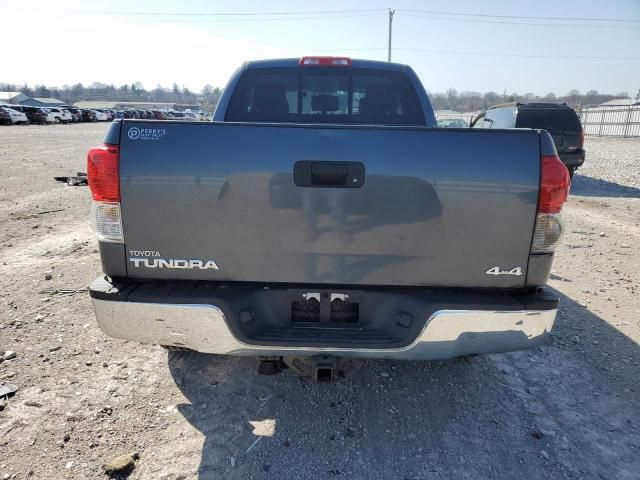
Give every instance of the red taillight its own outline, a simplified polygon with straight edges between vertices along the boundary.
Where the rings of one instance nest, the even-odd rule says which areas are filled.
[[[310,57],[312,56],[306,56],[299,59],[299,66],[351,66],[352,63],[350,57],[342,57],[320,56]]]
[[[570,185],[570,179],[568,169],[561,161],[557,155],[544,155],[542,158],[541,177],[538,207],[538,213],[559,213],[568,196]]]
[[[98,147],[90,148],[87,160],[87,173],[89,186],[94,200],[101,202],[120,202],[119,177],[119,146],[105,144]]]

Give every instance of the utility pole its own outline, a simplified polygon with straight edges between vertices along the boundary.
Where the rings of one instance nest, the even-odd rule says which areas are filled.
[[[391,9],[389,9],[389,20],[388,25],[389,29],[388,36],[388,62],[391,62],[391,58],[392,38],[392,28],[393,16],[395,12],[395,10]]]

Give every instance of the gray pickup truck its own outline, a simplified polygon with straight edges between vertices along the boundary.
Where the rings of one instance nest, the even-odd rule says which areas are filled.
[[[438,129],[427,94],[414,72],[405,65],[331,57],[307,57],[246,63],[230,78],[211,122],[124,120],[113,122],[102,145],[89,151],[88,177],[93,199],[92,211],[104,273],[89,287],[98,325],[111,337],[217,354],[250,355],[267,359],[356,357],[406,359],[439,359],[471,354],[509,351],[537,346],[552,329],[559,300],[544,289],[563,228],[560,212],[570,186],[567,168],[559,161],[552,139],[546,131],[521,129],[504,130]],[[316,368],[318,379],[332,375],[332,366]]]

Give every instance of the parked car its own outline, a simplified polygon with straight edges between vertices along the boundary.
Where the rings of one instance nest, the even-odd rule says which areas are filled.
[[[71,123],[73,119],[72,120],[72,115],[70,111],[66,109],[61,109],[55,108],[52,110],[57,111],[59,110],[60,114],[61,114],[60,119],[62,123]]]
[[[2,107],[0,107],[0,125],[10,125],[13,123],[11,117],[10,113]]]
[[[89,122],[93,122],[97,121],[97,117],[96,112],[90,109],[81,109],[83,122],[84,121]]]
[[[211,115],[209,112],[201,111],[197,112],[196,113],[197,120],[202,121],[210,121],[212,120]]]
[[[92,109],[96,112],[96,116],[99,122],[100,121],[105,121],[112,120],[112,116],[111,114],[108,110],[102,109]]]
[[[139,119],[140,117],[140,113],[136,110],[130,109],[132,110],[127,110],[127,112],[131,117],[132,118]]]
[[[74,106],[64,105],[60,107],[60,108],[68,110],[71,114],[72,118],[72,122],[79,122],[83,121],[83,115],[81,110]]]
[[[155,114],[152,110],[147,110],[145,111],[146,115],[146,118],[149,119],[156,119]]]
[[[441,128],[468,128],[469,126],[464,119],[439,119],[437,122],[437,126]]]
[[[175,112],[171,112],[170,117],[171,120],[184,121],[188,121],[189,119],[184,112],[173,111]]]
[[[39,107],[20,105],[16,105],[11,107],[18,111],[20,111],[26,115],[30,123],[40,124],[44,125],[47,124],[47,113],[43,109]]]
[[[72,120],[72,115],[68,110],[55,107],[48,107],[43,109],[48,113],[48,123],[70,123]]]
[[[165,120],[167,119],[167,115],[163,112],[159,110],[153,110],[152,112],[156,120]]]
[[[108,114],[100,110],[94,110],[96,121],[109,121],[110,119],[110,114]]]
[[[110,337],[218,354],[263,356],[265,370],[284,361],[293,370],[325,381],[336,377],[341,357],[375,357],[389,359],[440,359],[470,354],[503,352],[538,346],[550,333],[558,310],[558,294],[544,289],[563,228],[560,213],[570,186],[568,171],[559,159],[550,134],[542,130],[439,130],[426,92],[413,70],[404,64],[326,57],[246,62],[232,77],[223,92],[212,122],[197,125],[124,120],[110,124],[103,145],[88,151],[88,178],[93,200],[93,221],[100,245],[103,273],[89,288],[99,326]]]
[[[11,124],[29,124],[30,122],[27,116],[23,112],[13,109],[11,105],[1,105],[0,109],[2,109],[6,116],[4,118],[9,120]]]
[[[44,110],[47,115],[47,118],[46,123],[51,124],[51,123],[55,123],[55,116],[53,112],[48,108],[46,107],[41,108]]]
[[[571,177],[585,161],[584,138],[584,131],[577,113],[565,103],[525,103],[514,102],[493,106],[478,116],[474,121],[473,128],[525,128],[542,129],[548,131],[552,137],[560,158],[568,169]]]

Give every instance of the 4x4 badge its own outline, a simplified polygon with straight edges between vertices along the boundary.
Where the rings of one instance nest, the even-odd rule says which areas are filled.
[[[485,273],[489,275],[513,275],[518,276],[522,275],[522,268],[520,267],[516,267],[509,270],[501,270],[499,266],[495,266],[486,271]]]

